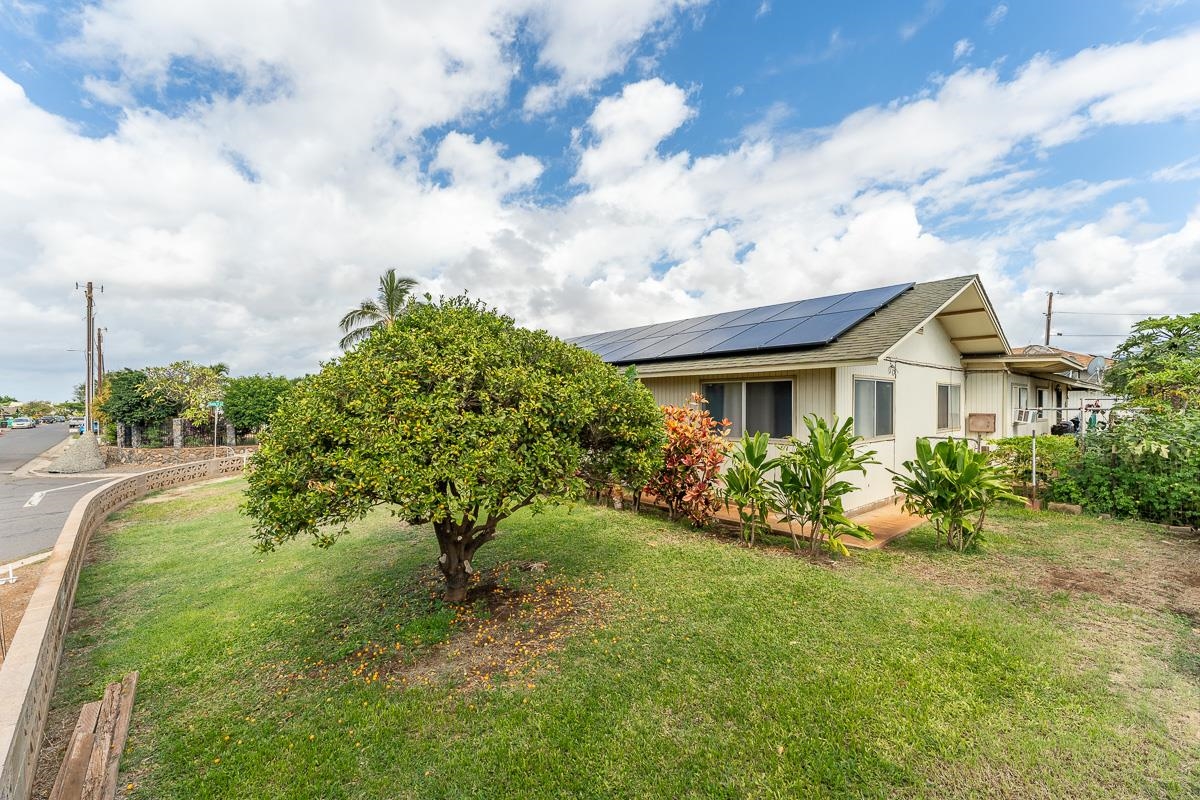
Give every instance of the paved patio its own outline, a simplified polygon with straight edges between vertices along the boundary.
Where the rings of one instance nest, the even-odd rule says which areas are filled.
[[[924,518],[906,513],[902,508],[901,502],[897,501],[862,513],[852,515],[851,519],[872,531],[874,538],[866,541],[847,536],[841,540],[850,549],[870,550],[879,549],[925,522]],[[738,517],[736,507],[722,507],[717,511],[717,517],[724,522],[734,525],[738,525]],[[773,531],[784,535],[790,535],[787,523],[774,515],[769,518]],[[643,503],[662,508],[662,504],[643,494]],[[808,533],[797,526],[796,531],[799,536],[808,539]]]

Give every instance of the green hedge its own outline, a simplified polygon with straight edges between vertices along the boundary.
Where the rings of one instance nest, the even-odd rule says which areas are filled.
[[[1153,522],[1200,527],[1200,412],[1147,413],[1121,421],[1108,430],[1087,435],[1079,461],[1049,483],[1046,496],[1050,499],[1081,503],[1090,511],[1126,517],[1138,517]],[[1039,436],[1039,454],[1043,441]]]

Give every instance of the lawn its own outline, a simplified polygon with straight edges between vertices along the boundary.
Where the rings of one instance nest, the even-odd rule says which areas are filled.
[[[50,734],[60,743],[80,705],[130,669],[141,670],[133,729],[121,770],[131,798],[672,797],[1195,797],[1200,791],[1200,649],[1197,633],[1200,542],[1168,536],[1155,526],[1008,511],[997,514],[985,549],[963,557],[934,549],[932,532],[922,529],[882,551],[816,564],[773,546],[750,551],[725,537],[691,532],[657,517],[578,506],[510,519],[477,559],[481,574],[472,607],[456,610],[437,601],[436,545],[428,528],[405,528],[381,511],[328,551],[297,543],[265,556],[251,550],[248,522],[236,512],[242,480],[151,498],[116,515],[97,538],[81,581]]]

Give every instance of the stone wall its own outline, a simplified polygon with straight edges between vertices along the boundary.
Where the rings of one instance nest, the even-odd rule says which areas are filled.
[[[107,464],[134,464],[152,466],[160,466],[208,460],[214,457],[214,447],[120,448],[112,446],[105,446],[101,448]],[[233,447],[223,445],[216,448],[217,457],[253,453],[258,449],[257,445],[248,445]]]

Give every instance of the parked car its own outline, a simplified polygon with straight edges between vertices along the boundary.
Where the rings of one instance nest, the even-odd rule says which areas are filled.
[[[11,427],[14,429],[30,429],[37,426],[37,422],[29,417],[17,417],[12,420]]]
[[[55,416],[50,415],[39,418],[38,421],[41,424],[53,424],[58,421]]]
[[[82,417],[72,417],[67,420],[70,433],[74,433],[81,432],[85,423],[85,419]]]

